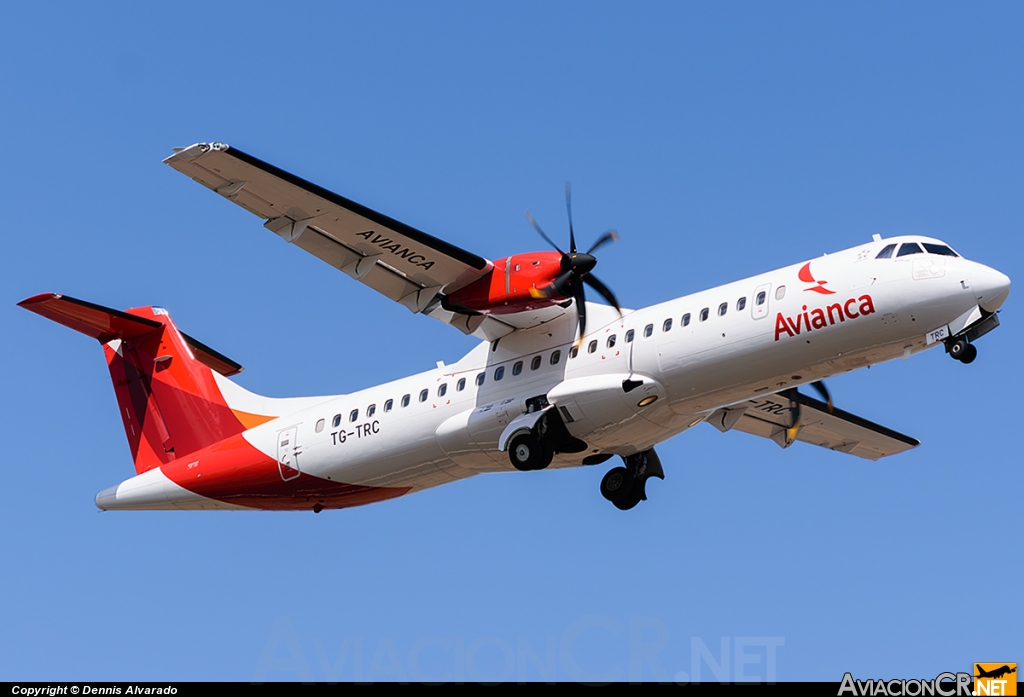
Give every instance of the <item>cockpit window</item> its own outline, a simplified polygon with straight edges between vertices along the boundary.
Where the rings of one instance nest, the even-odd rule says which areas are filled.
[[[885,247],[876,255],[875,259],[888,259],[892,257],[893,252],[896,248],[896,244],[890,244]]]
[[[897,257],[901,257],[909,255],[923,253],[923,251],[917,243],[903,243],[900,248]]]
[[[959,257],[956,253],[947,246],[933,243],[922,243],[927,253],[945,256]]]

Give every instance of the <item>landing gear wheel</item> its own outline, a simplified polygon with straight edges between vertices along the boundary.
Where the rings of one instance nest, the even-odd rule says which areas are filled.
[[[964,350],[961,356],[958,360],[964,364],[970,364],[976,359],[978,351],[976,347],[972,344],[968,344]]]
[[[964,355],[968,353],[968,349],[971,348],[966,339],[961,338],[954,341],[949,345],[949,355],[956,360],[961,360]]]
[[[636,506],[641,501],[646,499],[645,488],[646,482],[646,478],[642,478],[634,479],[633,485],[629,493],[622,498],[613,501],[613,504],[620,510],[629,510]]]
[[[540,470],[546,468],[551,462],[553,454],[549,448],[545,447],[544,443],[532,434],[521,434],[513,439],[509,447],[509,457],[513,466],[520,471]]]
[[[632,473],[625,467],[615,467],[608,471],[601,481],[600,489],[602,496],[617,506],[619,506],[619,502],[628,500],[634,488],[634,479]]]

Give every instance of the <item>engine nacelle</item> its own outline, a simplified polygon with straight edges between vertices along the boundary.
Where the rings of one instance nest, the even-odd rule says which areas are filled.
[[[569,300],[555,292],[548,298],[537,294],[538,289],[547,289],[562,270],[562,255],[557,252],[537,252],[510,256],[493,262],[493,268],[489,273],[470,284],[448,295],[445,301],[445,308],[452,311],[469,310],[480,313],[505,314],[540,309]]]
[[[664,387],[650,377],[623,373],[591,376],[571,379],[561,382],[548,392],[547,400],[556,406],[570,434],[585,441],[593,447],[600,446],[604,434],[610,435],[622,428],[630,428],[640,440],[644,431],[655,427],[646,420],[646,412],[663,408],[667,403]]]

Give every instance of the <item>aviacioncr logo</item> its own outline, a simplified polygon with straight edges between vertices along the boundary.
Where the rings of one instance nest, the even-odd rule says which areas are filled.
[[[807,262],[800,270],[798,274],[799,279],[803,282],[817,284],[804,289],[806,291],[811,291],[823,294],[834,294],[835,291],[825,288],[826,280],[816,280],[813,276],[810,269],[811,262]]]

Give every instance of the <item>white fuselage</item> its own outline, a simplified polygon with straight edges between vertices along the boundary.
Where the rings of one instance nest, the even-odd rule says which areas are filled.
[[[528,399],[544,395],[566,419],[569,432],[589,445],[587,452],[556,456],[552,466],[578,466],[586,456],[600,454],[632,455],[694,426],[715,409],[940,345],[926,342],[926,335],[979,306],[994,312],[1009,293],[1009,280],[994,270],[959,257],[918,254],[899,258],[875,259],[885,245],[916,238],[883,239],[810,261],[813,283],[797,277],[806,262],[620,315],[608,306],[588,305],[588,331],[573,358],[576,327],[575,313],[567,313],[559,320],[480,345],[456,363],[326,401],[246,431],[245,439],[268,456],[278,458],[279,434],[290,428],[298,442],[297,468],[317,477],[367,486],[426,488],[483,472],[513,470],[500,439],[510,423],[525,412]],[[632,375],[645,378],[644,391],[623,396],[620,383]],[[637,402],[651,395],[658,398],[643,408]]]

